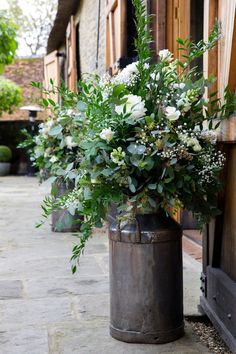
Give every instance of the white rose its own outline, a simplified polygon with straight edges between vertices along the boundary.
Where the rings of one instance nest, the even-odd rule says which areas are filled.
[[[172,53],[167,49],[162,49],[164,50],[160,50],[159,53],[160,60],[166,60],[168,61],[172,60]]]
[[[72,149],[72,148],[77,146],[77,143],[73,142],[73,137],[71,136],[66,136],[65,138],[65,142],[68,149]]]
[[[106,129],[103,129],[100,134],[100,138],[107,141],[108,142],[112,140],[114,135],[114,133],[111,129],[110,127]]]
[[[137,67],[138,61],[136,62],[134,62],[126,66],[123,70],[124,71],[131,73],[129,74],[138,73],[138,69]]]
[[[116,113],[121,114],[124,112],[124,107],[127,114],[128,113],[129,113],[131,118],[136,119],[138,119],[144,117],[147,110],[145,107],[145,103],[140,96],[134,95],[133,94],[122,97],[125,99],[127,99],[125,103],[120,105],[117,105],[115,108]]]
[[[169,121],[174,121],[178,119],[180,115],[181,114],[179,110],[175,110],[177,109],[174,107],[168,106],[167,108],[166,106],[165,112],[167,119],[171,120]]]

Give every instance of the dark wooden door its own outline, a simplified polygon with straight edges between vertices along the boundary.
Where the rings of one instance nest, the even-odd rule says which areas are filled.
[[[224,122],[218,135],[218,139],[226,156],[226,164],[222,176],[222,181],[224,184],[223,192],[219,195],[218,205],[222,212],[210,225],[207,225],[204,237],[203,248],[203,272],[201,277],[202,283],[201,287],[202,291],[201,302],[201,306],[232,351],[236,354],[236,114]],[[220,40],[216,49],[205,56],[205,70],[206,74],[214,74],[218,79],[213,90],[218,89],[219,95],[223,100],[224,87],[228,85],[231,90],[235,91],[236,87],[236,21],[235,16],[236,0],[205,0],[204,5],[205,5],[204,22],[205,26],[204,31],[206,37],[211,29],[216,17],[221,21],[222,33],[222,39]]]
[[[204,236],[203,257],[203,272],[201,277],[202,283],[201,288],[202,292],[201,305],[204,310],[220,333],[222,337],[234,353],[236,353],[236,143],[225,144],[223,148],[227,157],[227,161],[222,178],[225,182],[225,186],[223,191],[219,198],[219,206],[223,213],[217,217],[216,220],[206,227],[206,231]]]

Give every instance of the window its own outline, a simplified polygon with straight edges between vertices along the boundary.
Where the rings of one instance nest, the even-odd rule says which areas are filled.
[[[136,36],[136,30],[134,22],[134,9],[131,0],[123,1],[125,0],[106,0],[106,68],[111,74],[115,74],[119,69],[125,67],[129,63],[135,60],[136,54],[134,48],[134,39]]]
[[[50,80],[52,80],[55,86],[59,86],[60,84],[60,69],[58,51],[54,51],[44,57],[44,85],[47,90],[50,90],[51,86]],[[58,98],[58,94],[53,95],[53,93],[50,97],[56,102],[58,102],[59,96]]]

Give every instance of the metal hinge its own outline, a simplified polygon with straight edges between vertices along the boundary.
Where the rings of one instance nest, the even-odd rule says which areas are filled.
[[[206,297],[207,295],[207,276],[203,273],[201,273],[201,278],[200,276],[201,283],[200,290],[201,290],[203,295]]]

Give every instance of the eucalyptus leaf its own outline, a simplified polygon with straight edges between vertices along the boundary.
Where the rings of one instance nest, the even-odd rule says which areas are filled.
[[[127,149],[128,151],[129,152],[134,155],[141,155],[146,151],[146,147],[144,145],[138,144],[130,144]]]
[[[86,112],[87,110],[87,104],[85,102],[81,101],[80,100],[77,104],[77,109],[82,112]]]
[[[56,176],[53,176],[49,177],[46,181],[47,183],[52,184],[54,183],[57,178]]]
[[[69,164],[68,164],[66,168],[66,170],[67,172],[71,170],[73,168],[74,162],[73,162]]]
[[[60,134],[62,132],[63,128],[61,125],[58,125],[56,126],[51,129],[50,130],[48,134],[50,135],[48,136],[56,136]]]
[[[148,186],[147,187],[151,190],[155,190],[157,188],[157,184],[155,183],[153,184],[148,184]]]
[[[69,213],[73,216],[75,215],[75,207],[74,206],[70,206],[68,209]]]
[[[159,183],[157,187],[157,189],[158,193],[162,193],[163,191],[163,185]]]

